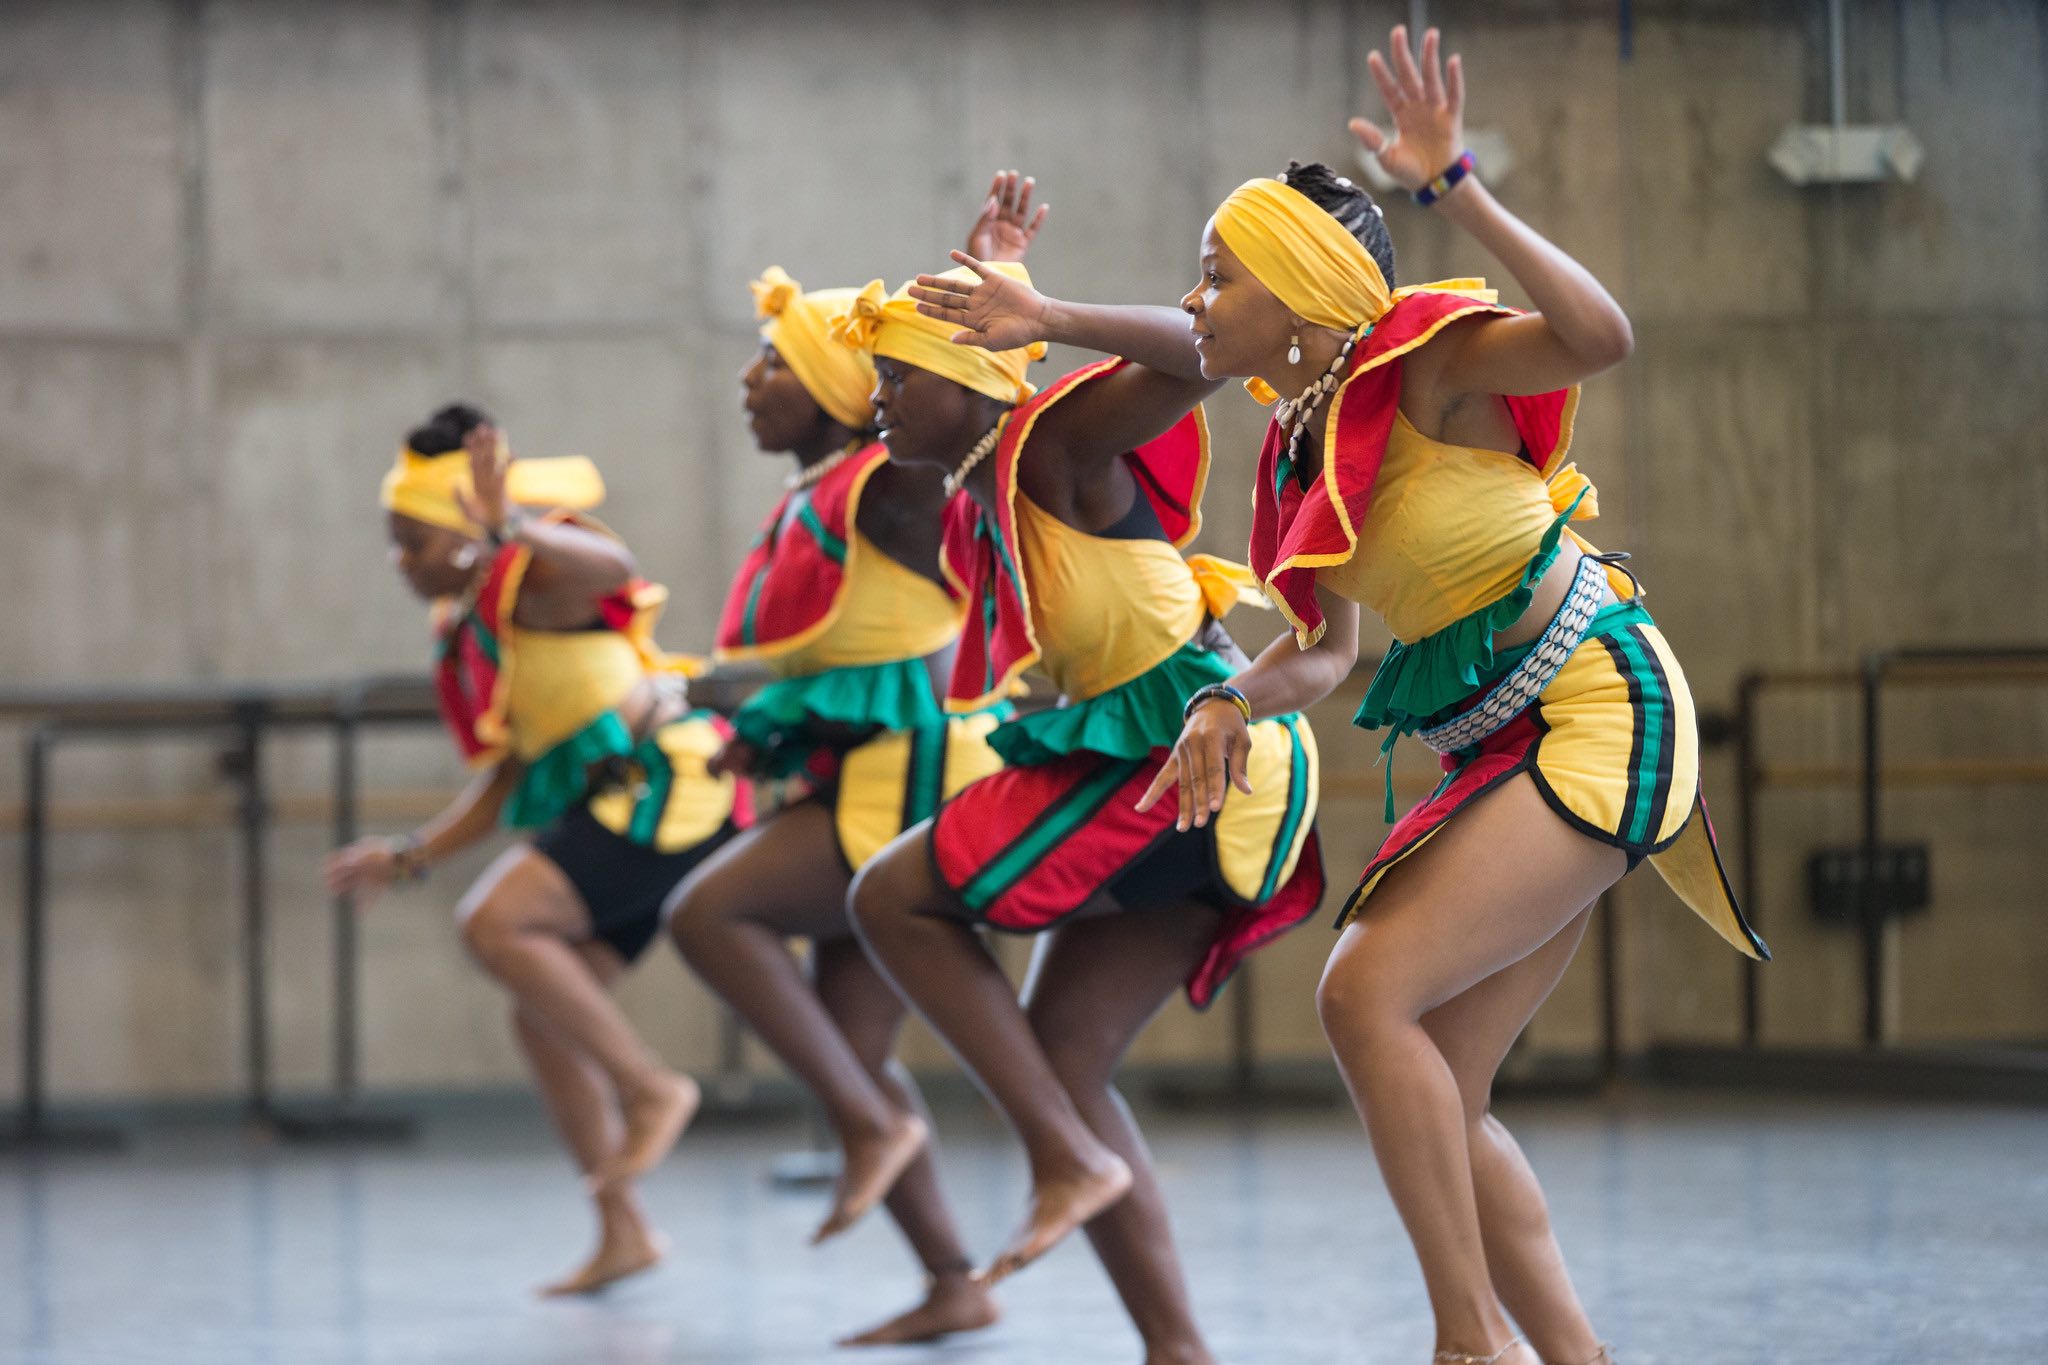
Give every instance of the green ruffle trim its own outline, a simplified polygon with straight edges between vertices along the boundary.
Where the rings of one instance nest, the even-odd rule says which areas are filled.
[[[885,730],[900,731],[942,722],[943,714],[934,695],[929,670],[920,658],[876,664],[849,666],[771,681],[748,699],[732,717],[737,736],[761,752],[766,776],[783,779],[800,771],[822,741],[813,728],[822,725],[861,731]]]
[[[1501,598],[1411,645],[1395,641],[1377,668],[1352,723],[1364,729],[1389,731],[1380,745],[1386,771],[1385,818],[1390,825],[1396,820],[1391,755],[1398,736],[1415,732],[1506,672],[1494,638],[1521,618],[1534,597],[1536,586],[1561,554],[1564,530],[1591,488],[1587,488],[1551,522],[1517,585]]]
[[[1413,732],[1434,717],[1467,698],[1498,668],[1494,637],[1520,619],[1533,599],[1536,585],[1559,557],[1566,525],[1587,493],[1583,493],[1551,523],[1517,585],[1507,595],[1411,645],[1394,642],[1376,671],[1353,723],[1365,729],[1391,728],[1396,734]]]
[[[1046,762],[1074,752],[1086,751],[1126,760],[1140,760],[1157,748],[1173,745],[1180,735],[1186,699],[1201,686],[1230,679],[1238,669],[1222,656],[1190,642],[1139,677],[1095,697],[1024,715],[999,726],[989,737],[990,746],[1007,764],[1027,766]]]
[[[531,829],[548,825],[585,801],[590,793],[592,767],[613,758],[632,755],[637,748],[630,729],[617,711],[606,711],[528,765],[520,782],[503,809],[501,823],[515,829]]]

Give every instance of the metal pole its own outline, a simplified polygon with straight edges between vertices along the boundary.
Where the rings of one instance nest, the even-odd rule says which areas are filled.
[[[265,904],[264,842],[267,813],[261,768],[261,730],[265,708],[260,701],[244,701],[235,707],[238,747],[233,756],[235,775],[241,787],[240,815],[243,881],[243,946],[245,957],[245,1024],[250,1118],[262,1124],[272,1120],[268,1051],[267,966],[267,908]]]
[[[1737,697],[1737,826],[1740,851],[1739,876],[1743,909],[1753,926],[1757,923],[1758,825],[1755,808],[1760,795],[1760,777],[1756,748],[1757,702],[1762,683],[1760,676],[1751,672],[1739,681]],[[1742,1039],[1745,1047],[1754,1048],[1760,1044],[1761,1022],[1761,975],[1758,962],[1742,957]]]
[[[355,910],[351,898],[345,895],[334,898],[334,992],[333,1017],[334,1083],[337,1101],[344,1109],[354,1103],[359,1079],[358,1040],[358,952]],[[358,747],[363,691],[359,684],[344,691],[337,707],[333,838],[336,849],[348,846],[357,838],[359,821]]]
[[[1845,22],[1841,0],[1828,0],[1828,27],[1830,82],[1830,117],[1833,128],[1839,133],[1846,124],[1846,91]]]
[[[1883,991],[1885,960],[1884,919],[1875,886],[1881,836],[1880,694],[1886,658],[1875,652],[1866,657],[1862,682],[1862,850],[1858,886],[1858,905],[1863,954],[1864,1011],[1863,1040],[1868,1049],[1883,1044],[1886,1024]]]
[[[49,726],[36,726],[28,733],[25,749],[25,810],[24,835],[22,981],[23,986],[21,1135],[31,1140],[42,1135],[45,1128],[45,1053],[44,1018],[48,773],[51,739]]]
[[[1233,991],[1231,1026],[1231,1088],[1238,1096],[1248,1098],[1254,1094],[1258,1086],[1255,1032],[1255,1017],[1254,964],[1246,961],[1239,968]]]

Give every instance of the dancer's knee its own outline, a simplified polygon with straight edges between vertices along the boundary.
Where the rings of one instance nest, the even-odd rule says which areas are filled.
[[[464,898],[457,910],[458,931],[464,947],[478,964],[489,970],[501,960],[520,930],[508,907],[487,894]]]
[[[906,836],[892,843],[857,872],[848,894],[849,919],[863,942],[870,943],[887,936],[921,905],[929,876],[923,867],[923,845]]]
[[[1386,960],[1389,954],[1347,937],[1332,954],[1319,981],[1316,996],[1317,1013],[1327,1040],[1335,1047],[1347,1040],[1380,1033],[1403,1022],[1412,1022],[1416,1012],[1403,1007],[1402,994]]]
[[[663,912],[668,933],[685,960],[697,966],[711,951],[732,900],[727,894],[721,878],[712,873],[688,878],[676,888],[665,905]]]

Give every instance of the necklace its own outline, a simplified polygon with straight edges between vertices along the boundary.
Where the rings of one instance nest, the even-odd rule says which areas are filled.
[[[853,454],[856,447],[850,446],[791,474],[785,478],[785,488],[792,492],[806,490],[815,486]]]
[[[950,497],[958,493],[971,472],[997,445],[1009,419],[1007,412],[988,432],[981,437],[959,465],[944,478],[943,485],[945,493]]]
[[[1313,416],[1324,400],[1338,385],[1357,343],[1369,328],[1349,336],[1326,370],[1293,399],[1279,403],[1274,417],[1287,434],[1287,445],[1290,458],[1297,454],[1297,447]]]

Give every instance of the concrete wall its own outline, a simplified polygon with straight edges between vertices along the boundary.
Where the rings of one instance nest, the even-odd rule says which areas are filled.
[[[781,472],[751,452],[735,413],[733,376],[753,345],[746,280],[772,260],[813,285],[899,278],[942,261],[993,167],[1032,170],[1055,210],[1033,264],[1048,288],[1081,296],[1170,301],[1187,285],[1199,222],[1230,185],[1296,157],[1346,158],[1345,115],[1369,106],[1362,56],[1407,4],[559,3],[104,0],[0,9],[0,564],[10,590],[0,684],[320,677],[421,666],[421,618],[384,565],[371,487],[408,421],[457,393],[499,411],[527,453],[590,452],[621,494],[608,514],[675,594],[666,640],[702,645],[726,574]],[[1826,114],[1822,5],[1640,0],[1626,36],[1610,2],[1434,5],[1470,65],[1473,125],[1505,131],[1516,157],[1502,194],[1618,290],[1636,322],[1638,358],[1588,390],[1578,456],[1603,486],[1601,541],[1631,548],[1704,706],[1726,709],[1744,669],[1843,663],[1875,644],[2048,637],[2048,164],[2048,17],[2025,0],[1851,2],[1851,117],[1911,122],[1930,153],[1916,185],[1794,191],[1762,159],[1779,127]],[[237,1065],[232,844],[220,830],[96,828],[57,841],[53,1073],[62,1095],[182,1095],[226,1089]],[[1895,993],[1905,1038],[2048,1035],[2048,935],[2040,927],[2042,789],[1917,790],[1894,803],[1896,830],[1934,845],[1936,906],[1902,931]],[[365,921],[366,1068],[372,1084],[485,1085],[517,1075],[496,993],[465,965],[445,921],[465,872],[454,868]],[[1806,922],[1797,876],[1807,849],[1854,831],[1846,792],[1787,791],[1764,807],[1762,912],[1781,961],[1766,974],[1766,1034],[1785,1044],[1848,1040],[1858,1021],[1854,944]],[[1631,1040],[1732,1037],[1739,967],[1645,872],[1615,895]],[[317,1082],[325,1053],[327,926],[314,875],[324,841],[315,823],[287,829],[275,844],[279,1064],[286,1082]],[[2048,753],[2044,707],[2012,693],[1900,709],[1895,740],[1905,756]],[[64,752],[59,795],[98,802],[217,793],[211,756],[187,740]],[[1342,723],[1357,689],[1317,713],[1334,787],[1324,823],[1340,890],[1380,836],[1369,743]],[[1320,1056],[1310,994],[1330,937],[1319,925],[1270,950],[1257,980],[1261,1042],[1276,1056]],[[715,1015],[701,988],[660,957],[628,988],[633,1010],[670,1057],[709,1066]],[[1257,411],[1231,391],[1212,404],[1223,470],[1208,547],[1241,548]],[[448,787],[454,765],[436,736],[379,739],[369,769],[399,818]],[[1489,263],[1418,209],[1388,204],[1406,279],[1486,271]],[[1824,763],[1851,754],[1846,703],[1773,709],[1772,754]],[[1539,1047],[1585,1048],[1597,1026],[1589,953],[1535,1026]],[[1143,1045],[1155,1061],[1218,1056],[1225,1022],[1171,1012]],[[319,744],[289,740],[273,757],[280,792],[318,792],[327,772]],[[0,1095],[14,1085],[15,1012],[0,1009]],[[1717,756],[1707,774],[1729,825],[1732,768]],[[1402,753],[1403,787],[1428,781],[1420,750]],[[15,880],[18,839],[0,838],[0,882]]]

